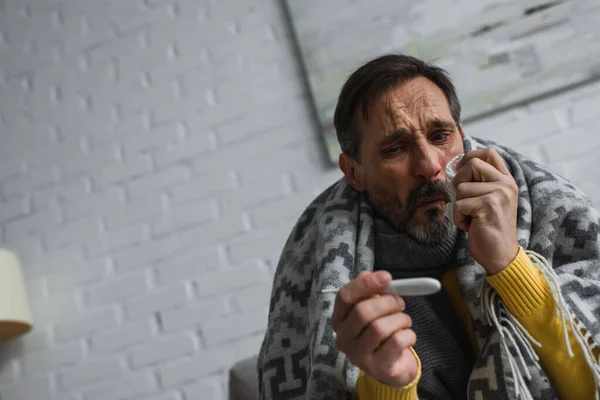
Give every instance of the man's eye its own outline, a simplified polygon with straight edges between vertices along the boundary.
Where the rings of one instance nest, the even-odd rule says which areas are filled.
[[[403,146],[395,146],[384,149],[384,153],[387,155],[394,155],[403,152],[405,149],[405,147]]]
[[[435,142],[439,142],[443,141],[448,138],[449,134],[450,136],[449,132],[444,131],[440,131],[438,132],[434,132],[430,137],[431,140]]]

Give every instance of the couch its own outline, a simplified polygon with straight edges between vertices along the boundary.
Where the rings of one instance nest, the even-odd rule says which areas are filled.
[[[229,400],[255,400],[256,398],[258,383],[256,367],[257,361],[257,355],[238,362],[229,370]]]

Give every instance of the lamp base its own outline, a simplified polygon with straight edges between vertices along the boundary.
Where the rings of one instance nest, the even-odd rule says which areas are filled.
[[[19,321],[0,321],[0,341],[5,341],[26,333],[31,330],[32,326],[29,324]]]

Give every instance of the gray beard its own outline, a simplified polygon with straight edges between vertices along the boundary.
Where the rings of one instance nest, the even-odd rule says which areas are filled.
[[[449,193],[447,193],[447,189],[443,183],[438,182],[436,183],[427,183],[411,192],[406,207],[401,203],[399,198],[394,194],[384,193],[383,191],[369,190],[367,187],[366,194],[368,199],[372,206],[384,217],[399,231],[406,234],[419,243],[429,245],[435,245],[440,243],[446,239],[456,228],[454,224],[446,218],[442,212],[437,208],[427,210],[425,223],[417,224],[414,219],[414,214],[416,210],[416,201],[419,197],[428,196],[440,193],[446,193],[449,201]]]

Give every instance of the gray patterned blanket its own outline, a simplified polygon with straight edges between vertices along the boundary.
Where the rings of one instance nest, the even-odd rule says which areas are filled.
[[[353,189],[343,178],[321,194],[308,206],[294,227],[283,250],[274,279],[267,330],[258,359],[259,399],[352,399],[359,370],[336,348],[334,333],[330,325],[335,295],[319,292],[327,288],[341,288],[364,270],[373,270],[374,256],[373,212],[367,200]],[[476,138],[465,138],[465,151],[485,147],[494,147],[504,159],[519,187],[518,226],[518,240],[547,279],[563,322],[577,332],[584,328],[586,333],[576,335],[594,375],[597,388],[600,381],[600,368],[591,351],[600,341],[600,216],[583,193],[561,177],[509,149]],[[466,234],[460,234],[457,259],[459,284],[475,327],[479,355],[470,378],[467,396],[471,399],[552,399],[556,396],[532,349],[532,339],[506,309],[498,295],[485,281],[485,270],[469,255]]]

